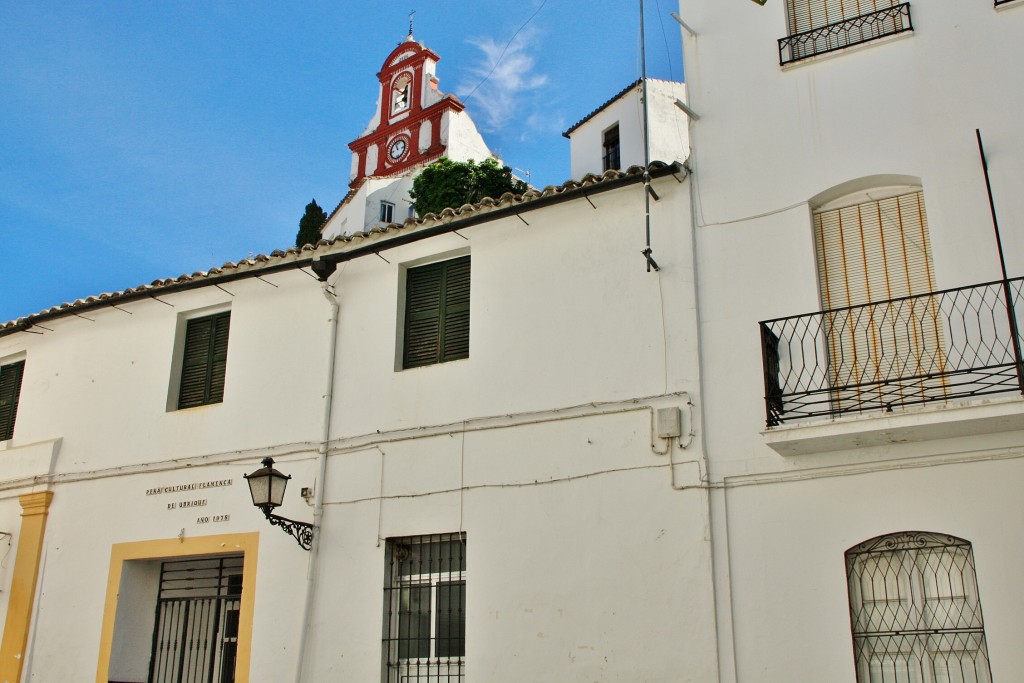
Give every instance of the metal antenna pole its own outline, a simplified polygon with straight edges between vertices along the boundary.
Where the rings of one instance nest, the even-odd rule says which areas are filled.
[[[980,133],[980,129],[976,129],[976,136],[984,174],[990,211],[994,229],[1002,276],[1002,282],[1014,352],[1019,389],[1024,395],[1024,363],[1015,312],[1015,308],[1007,271],[1005,259],[994,201],[985,151]]]
[[[652,257],[650,203],[653,190],[651,186],[649,170],[650,162],[649,129],[648,94],[648,86],[646,75],[645,25],[644,16],[644,0],[640,0],[640,40],[641,62],[641,94],[643,105],[643,124],[644,168],[643,174],[644,180],[645,210],[645,239],[646,247],[644,251],[648,272],[660,269]]]

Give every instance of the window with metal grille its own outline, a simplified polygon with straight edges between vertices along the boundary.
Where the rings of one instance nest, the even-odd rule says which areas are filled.
[[[820,54],[826,53],[913,29],[910,14],[910,3],[897,0],[785,0],[789,35],[779,41],[780,63],[784,64]]]
[[[0,367],[0,441],[12,439],[20,395],[25,361],[17,361]]]
[[[467,358],[469,354],[470,304],[470,256],[459,258],[408,269],[406,281],[406,300],[403,368],[411,368]]]
[[[385,201],[380,201],[380,213],[379,218],[381,222],[388,223],[393,223],[394,209],[395,205],[393,203]]]
[[[222,402],[225,382],[226,365],[230,319],[230,311],[213,315],[187,320],[182,364],[180,388],[177,407],[181,409]]]
[[[621,166],[619,126],[616,124],[603,133],[603,170],[619,169]]]
[[[440,682],[461,683],[465,677],[466,585],[466,538],[464,533],[455,533],[387,539],[384,592],[383,679],[385,683]]]
[[[845,554],[857,679],[858,683],[992,683],[972,548],[968,541],[948,535],[925,532],[902,532],[877,537],[851,548]]]
[[[944,365],[943,326],[935,300],[929,297],[908,303],[903,297],[927,294],[936,290],[923,192],[916,191],[814,213],[814,227],[821,299],[825,314],[825,326],[830,383],[834,387],[850,387],[833,395],[835,407],[858,405],[870,398],[897,406],[941,381]],[[885,387],[884,382],[892,375],[906,378],[905,387]],[[886,392],[885,397],[864,394]],[[870,309],[861,305],[876,302]]]

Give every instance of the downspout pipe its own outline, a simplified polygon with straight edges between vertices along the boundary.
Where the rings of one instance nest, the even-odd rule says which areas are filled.
[[[303,678],[308,636],[311,626],[312,606],[316,591],[320,545],[322,537],[322,523],[326,482],[327,459],[330,441],[331,424],[334,393],[334,381],[337,352],[337,341],[340,306],[332,286],[327,279],[334,269],[330,269],[321,280],[322,293],[330,306],[329,337],[322,429],[317,461],[317,476],[315,482],[313,520],[314,535],[307,566],[307,578],[305,598],[303,606],[295,679],[295,683],[301,683]]]

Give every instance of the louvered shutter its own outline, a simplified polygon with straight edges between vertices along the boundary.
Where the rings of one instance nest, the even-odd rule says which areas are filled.
[[[444,315],[444,322],[441,336],[442,362],[469,357],[470,291],[470,260],[468,256],[447,263]]]
[[[11,439],[13,435],[23,375],[24,361],[20,361],[0,367],[0,441]]]
[[[465,358],[469,356],[470,257],[451,260],[410,269],[407,273],[405,333],[403,367],[410,368]]]
[[[881,391],[880,382],[904,378],[910,388],[874,398],[884,403],[895,403],[935,381],[910,379],[941,372],[944,362],[941,326],[937,304],[931,297],[891,302],[898,298],[926,294],[935,290],[929,235],[921,191],[814,214],[820,290],[824,308],[832,312],[826,314],[827,338],[832,386],[858,388],[835,398],[840,401],[850,400],[860,402],[862,391]]]
[[[178,409],[222,402],[223,398],[230,319],[230,312],[187,321]]]

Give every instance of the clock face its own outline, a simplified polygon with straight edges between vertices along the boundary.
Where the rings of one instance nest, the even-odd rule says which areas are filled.
[[[398,160],[405,154],[407,147],[406,139],[400,138],[391,143],[389,150],[389,156],[394,160]]]

